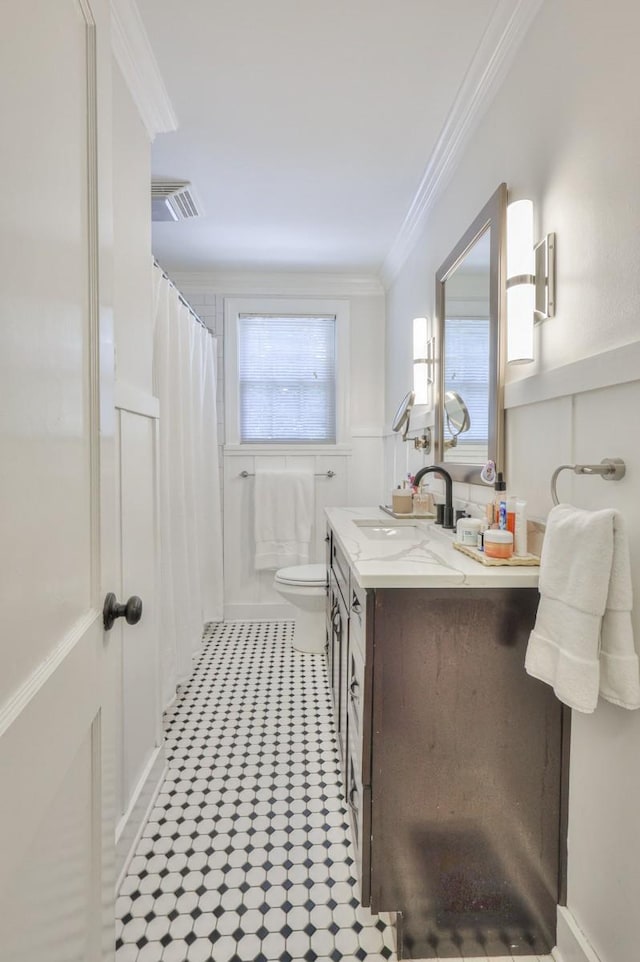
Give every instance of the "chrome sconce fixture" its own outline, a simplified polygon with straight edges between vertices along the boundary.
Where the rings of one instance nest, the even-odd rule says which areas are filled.
[[[556,242],[554,233],[549,234],[538,244],[534,246],[533,237],[533,203],[529,200],[519,200],[508,205],[507,212],[507,359],[508,364],[533,362],[533,332],[535,322],[555,316],[555,254]]]

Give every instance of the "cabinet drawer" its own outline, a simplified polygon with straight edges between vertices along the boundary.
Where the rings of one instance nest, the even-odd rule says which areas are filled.
[[[350,599],[349,591],[350,575],[350,569],[346,557],[333,536],[331,543],[331,568],[341,593],[345,604],[349,609]]]
[[[331,527],[328,525],[326,526],[325,543],[325,560],[327,567],[327,571],[329,571],[331,564],[331,553],[332,531]]]

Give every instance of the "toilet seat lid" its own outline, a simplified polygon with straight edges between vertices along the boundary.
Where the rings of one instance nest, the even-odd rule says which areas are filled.
[[[293,585],[304,586],[310,585],[315,586],[324,586],[326,583],[326,578],[327,572],[325,564],[309,564],[305,565],[286,567],[281,569],[276,573],[275,580],[281,583]]]

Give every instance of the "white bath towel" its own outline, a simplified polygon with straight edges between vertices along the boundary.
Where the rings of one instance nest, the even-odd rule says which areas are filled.
[[[529,640],[525,665],[529,674],[550,684],[561,701],[573,708],[586,713],[594,712],[599,695],[617,705],[630,709],[640,708],[640,672],[631,623],[632,594],[628,545],[623,520],[619,513],[608,509],[589,513],[565,504],[554,507],[549,515],[542,550],[539,588],[541,596],[535,625]]]
[[[274,569],[308,563],[314,510],[314,484],[312,471],[264,469],[256,468],[254,498],[255,570]]]

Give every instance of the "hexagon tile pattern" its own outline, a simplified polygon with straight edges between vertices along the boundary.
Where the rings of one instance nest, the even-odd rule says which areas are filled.
[[[299,653],[291,649],[292,622],[235,623],[207,626],[195,670],[165,720],[168,773],[123,882],[117,902],[116,962],[381,962],[394,959],[395,930],[387,920],[374,915],[360,905],[324,655]]]

